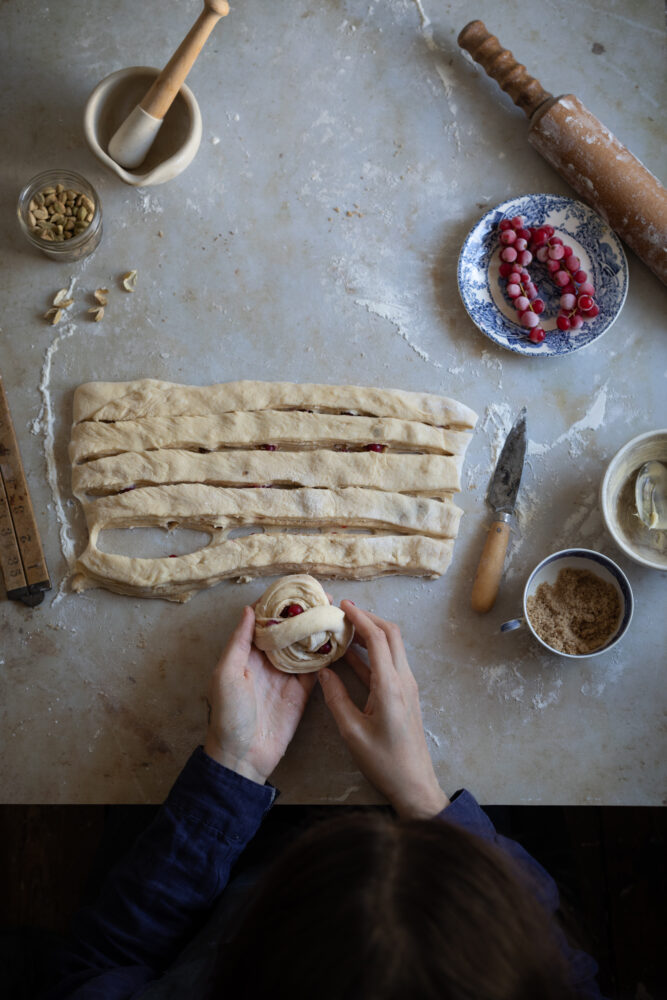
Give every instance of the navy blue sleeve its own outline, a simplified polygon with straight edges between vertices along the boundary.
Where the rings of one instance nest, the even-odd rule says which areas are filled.
[[[167,966],[216,901],[228,881],[230,869],[258,829],[276,794],[271,786],[257,784],[215,762],[199,747],[192,755],[152,823],[139,838],[128,855],[110,872],[97,903],[80,911],[75,918],[71,938],[58,960],[58,984],[44,995],[44,1000],[122,1000],[137,996]]]
[[[544,907],[554,916],[560,905],[559,893],[555,882],[545,869],[518,843],[497,833],[493,824],[472,795],[466,789],[456,793],[450,804],[439,814],[438,818],[453,823],[494,844],[511,857],[528,879],[531,888]],[[569,967],[572,986],[583,1000],[604,1000],[597,984],[597,964],[592,957],[580,950],[572,948],[561,928],[556,923],[555,928],[559,945]]]

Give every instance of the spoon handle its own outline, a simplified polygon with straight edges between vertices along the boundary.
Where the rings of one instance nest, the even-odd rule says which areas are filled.
[[[140,103],[140,107],[155,119],[163,119],[217,22],[229,13],[229,5],[226,0],[205,0],[204,9],[195,23]]]

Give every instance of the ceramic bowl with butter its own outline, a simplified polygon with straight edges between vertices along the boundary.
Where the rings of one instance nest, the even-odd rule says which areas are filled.
[[[602,513],[607,529],[618,546],[627,556],[645,567],[667,571],[667,531],[661,518],[664,507],[665,473],[667,466],[667,428],[644,433],[632,439],[618,451],[609,464],[602,481],[601,492]]]

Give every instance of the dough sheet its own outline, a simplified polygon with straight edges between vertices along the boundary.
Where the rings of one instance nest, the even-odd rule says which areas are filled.
[[[461,515],[450,495],[459,490],[463,457],[477,416],[468,407],[440,396],[360,387],[241,382],[204,387],[187,387],[148,379],[130,383],[87,383],[75,392],[71,455],[74,493],[82,504],[89,530],[89,543],[77,562],[74,590],[100,586],[119,593],[181,601],[225,578],[244,579],[306,570],[319,576],[356,579],[395,574],[436,577],[448,567]],[[99,550],[100,531],[131,527],[188,528],[208,532],[209,543],[194,553],[158,558],[125,557]]]

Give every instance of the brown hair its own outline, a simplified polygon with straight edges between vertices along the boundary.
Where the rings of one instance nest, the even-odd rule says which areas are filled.
[[[317,825],[291,845],[270,870],[242,919],[234,938],[221,952],[210,997],[287,997],[294,1000],[432,1000],[561,1000],[573,997],[550,919],[509,859],[494,846],[449,823],[438,821],[395,821],[368,813],[355,813],[351,816]]]

